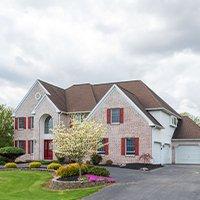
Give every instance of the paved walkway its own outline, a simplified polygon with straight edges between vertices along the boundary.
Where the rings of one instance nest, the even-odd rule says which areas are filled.
[[[170,165],[172,166],[167,166],[149,172],[145,172],[137,171],[129,169],[113,168],[109,168],[111,175],[119,182],[111,186],[105,188],[99,192],[85,199],[92,200],[200,200],[200,166],[196,165]]]

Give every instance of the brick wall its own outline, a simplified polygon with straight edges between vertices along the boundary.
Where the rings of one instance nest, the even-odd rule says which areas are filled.
[[[124,97],[120,94],[119,94],[117,90],[113,90],[103,103],[97,109],[92,117],[99,121],[103,123],[107,126],[107,132],[105,136],[107,138],[109,138],[109,155],[103,156],[104,161],[110,159],[116,164],[136,162],[139,162],[139,156],[128,156],[121,155],[121,138],[128,137],[139,137],[139,155],[143,153],[150,153],[151,155],[152,149],[151,132],[151,128],[148,123],[137,111],[133,109]],[[124,108],[124,123],[117,125],[108,125],[106,122],[106,114],[107,108],[116,108],[120,107]]]

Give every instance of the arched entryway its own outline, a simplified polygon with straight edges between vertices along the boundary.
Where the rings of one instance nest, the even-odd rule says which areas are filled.
[[[53,158],[53,136],[52,132],[53,126],[53,120],[52,116],[48,114],[45,114],[41,116],[40,121],[40,130],[41,148],[41,157],[45,160],[52,160]]]

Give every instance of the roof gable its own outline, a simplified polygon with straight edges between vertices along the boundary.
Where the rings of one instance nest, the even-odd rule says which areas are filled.
[[[55,105],[60,111],[67,111],[66,107],[66,103],[65,90],[61,88],[45,82],[40,80],[38,80],[41,84],[48,92],[50,94],[47,94],[49,98]]]
[[[115,84],[114,84],[101,99],[90,113],[87,118],[89,119],[103,102],[104,102],[113,90],[116,90],[119,94],[123,96],[128,103],[148,122],[150,126],[156,126],[160,128],[162,128],[162,125],[149,114],[142,106],[134,95],[127,91],[122,88],[120,88]]]

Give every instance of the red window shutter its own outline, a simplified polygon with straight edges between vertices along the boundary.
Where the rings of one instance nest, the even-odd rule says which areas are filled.
[[[15,118],[15,130],[18,130],[18,118]]]
[[[107,109],[107,124],[110,124],[111,122],[111,109]]]
[[[123,123],[124,121],[124,108],[120,108],[120,123]]]
[[[24,117],[24,129],[26,129],[26,117]]]
[[[139,138],[134,138],[135,150],[135,155],[139,155]]]
[[[17,147],[17,140],[15,140],[15,147]]]
[[[28,117],[28,129],[31,129],[31,117]]]
[[[24,150],[26,154],[26,139],[24,142]]]
[[[104,147],[105,155],[109,155],[109,144],[108,143],[109,139],[108,138],[104,138],[103,140],[104,144]]]
[[[125,155],[125,138],[121,138],[121,155]]]
[[[30,143],[31,141],[29,139],[28,144],[28,154],[30,154]]]

